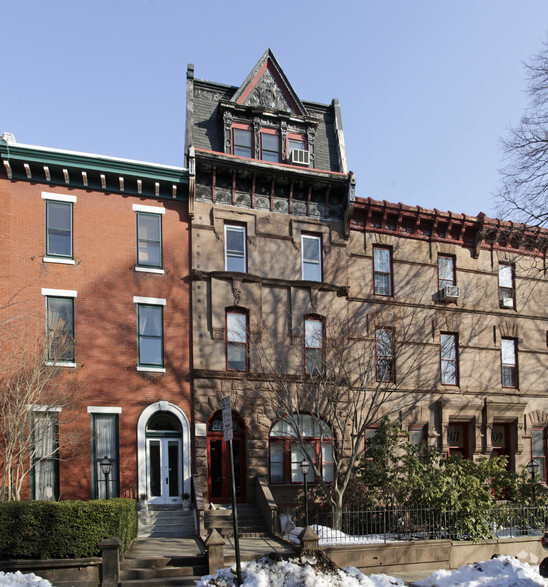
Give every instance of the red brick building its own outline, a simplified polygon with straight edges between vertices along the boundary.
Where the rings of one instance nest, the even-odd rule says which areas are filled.
[[[106,454],[113,464],[110,480],[111,495],[147,494],[151,503],[181,503],[183,493],[190,492],[190,345],[189,232],[187,212],[188,175],[185,169],[17,144],[13,136],[5,133],[0,140],[0,199],[2,210],[0,218],[0,294],[4,315],[24,319],[27,326],[43,329],[60,319],[74,341],[60,361],[68,373],[77,375],[81,407],[72,424],[88,438],[75,459],[64,461],[63,424],[51,427],[55,437],[43,442],[57,443],[60,434],[59,452],[36,468],[26,483],[25,494],[39,499],[104,497],[106,484],[98,463]],[[55,409],[48,409],[48,418],[60,419]]]

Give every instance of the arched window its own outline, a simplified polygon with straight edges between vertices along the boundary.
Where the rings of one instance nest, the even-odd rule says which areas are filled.
[[[325,481],[333,481],[334,474],[333,435],[331,428],[326,424],[313,416],[308,414],[294,414],[278,421],[272,428],[270,434],[270,483],[303,483],[304,479],[300,467],[302,460],[306,458],[319,468]],[[304,452],[298,439],[296,429],[298,429],[306,444],[306,452]],[[312,482],[316,481],[312,466],[306,480]]]

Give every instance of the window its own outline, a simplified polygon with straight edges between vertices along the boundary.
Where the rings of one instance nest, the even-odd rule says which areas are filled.
[[[470,458],[470,422],[464,423],[449,423],[447,430],[447,441],[448,455],[451,456],[459,455],[463,458],[467,459]]]
[[[117,413],[91,413],[92,439],[92,478],[93,482],[92,493],[92,498],[97,499],[102,499],[106,498],[106,480],[101,470],[100,462],[106,455],[112,463],[111,471],[109,477],[109,493],[110,497],[119,497],[119,417]]]
[[[376,329],[376,380],[380,382],[391,382],[395,381],[395,375],[393,351],[394,338],[393,331],[389,329]]]
[[[538,463],[539,467],[535,475],[536,480],[540,482],[546,482],[546,429],[542,428],[536,428],[532,430],[532,449],[531,453],[532,459]]]
[[[427,426],[413,425],[409,427],[409,442],[416,452],[417,456],[422,459],[426,456],[425,451],[427,439]]]
[[[248,367],[247,323],[247,312],[240,310],[231,310],[226,312],[226,365],[228,370],[238,370],[245,371]]]
[[[46,201],[46,255],[54,257],[63,257],[71,259],[73,254],[72,249],[72,203],[68,203],[51,201]]]
[[[445,385],[458,385],[458,342],[457,335],[448,333],[442,333],[440,338],[441,346],[440,350],[441,362],[441,382]]]
[[[56,297],[46,296],[47,312],[48,348],[48,360],[56,362],[74,362],[74,316],[73,297]]]
[[[514,270],[512,265],[499,265],[499,303],[501,308],[514,308]]]
[[[137,304],[138,320],[138,365],[147,369],[159,368],[163,370],[164,363],[163,350],[163,305],[165,305],[165,300],[154,300],[155,304],[145,303],[139,303],[139,300],[146,300],[146,298],[133,298]]]
[[[455,272],[455,262],[454,257],[450,256],[444,256],[440,255],[438,258],[438,276],[439,288],[440,290],[447,286],[452,286],[456,285]]]
[[[378,426],[376,426],[372,427],[366,428],[365,432],[364,449],[364,453],[367,454],[367,449],[368,445],[375,436],[376,435],[379,428]]]
[[[290,163],[291,161],[291,154],[293,150],[306,150],[306,143],[304,137],[301,135],[293,134],[289,134],[287,140],[287,158]]]
[[[391,250],[387,248],[374,247],[373,254],[374,276],[374,291],[376,295],[392,296],[392,291],[391,257]]]
[[[162,234],[161,215],[137,212],[137,265],[145,267],[149,267],[162,268]]]
[[[322,279],[321,252],[321,236],[301,235],[302,263],[302,274],[303,280],[320,282]]]
[[[305,346],[305,372],[308,374],[320,374],[323,370],[323,321],[318,317],[307,317],[305,320],[305,335],[304,340]]]
[[[246,273],[246,229],[244,226],[230,225],[225,225],[225,270]]]
[[[311,415],[305,414],[294,414],[284,418],[275,424],[270,433],[270,483],[303,483],[304,479],[299,465],[305,458],[316,465],[322,473],[324,481],[334,481],[334,452],[332,438],[332,432],[329,426]],[[307,482],[315,482],[315,476],[312,466],[307,477]],[[306,449],[304,453],[301,444],[297,439],[300,434],[305,442]]]
[[[162,248],[162,217],[165,213],[165,208],[158,206],[150,206],[134,204],[132,208],[136,212],[137,256],[136,271],[163,273]]]
[[[276,131],[262,130],[260,134],[261,144],[261,159],[265,161],[275,162],[276,163],[280,162],[280,142],[278,133]]]
[[[517,387],[517,354],[516,341],[513,339],[507,339],[503,338],[501,341],[501,351],[502,373],[502,387]]]
[[[251,158],[253,157],[253,149],[252,132],[251,128],[243,125],[239,126],[234,126],[232,130],[233,134],[233,154],[236,155]]]
[[[57,500],[59,496],[59,465],[58,450],[59,444],[58,411],[41,411],[37,410],[32,413],[32,459],[33,463],[32,478],[32,498],[39,500]]]

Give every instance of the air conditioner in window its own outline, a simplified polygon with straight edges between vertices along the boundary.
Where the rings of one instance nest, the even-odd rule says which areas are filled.
[[[457,286],[453,286],[447,285],[442,288],[439,293],[439,297],[441,301],[457,301],[460,297],[460,288]]]
[[[293,149],[291,152],[291,163],[297,165],[308,166],[310,159],[308,150],[298,149]]]
[[[501,306],[504,308],[513,308],[514,306],[514,302],[512,298],[502,298],[501,301]]]

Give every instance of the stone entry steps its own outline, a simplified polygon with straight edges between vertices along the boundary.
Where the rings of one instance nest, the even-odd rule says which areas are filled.
[[[208,573],[207,563],[205,555],[191,557],[161,557],[146,559],[126,559],[121,563],[120,582],[120,587],[128,587],[140,585],[161,586],[195,586],[195,582]]]
[[[253,504],[237,504],[238,526],[239,536],[249,538],[269,536],[268,530],[263,517],[262,511]],[[212,529],[216,529],[223,537],[229,537],[234,535],[233,528],[232,513],[232,509],[220,507],[219,509],[211,510],[206,510],[204,518],[206,534],[207,536]]]
[[[146,538],[136,540],[125,556],[120,566],[120,581],[119,585],[123,587],[142,586],[152,587],[171,586],[195,587],[195,583],[201,576],[206,575],[208,570],[206,557],[201,542],[195,538]]]
[[[180,507],[172,509],[155,509],[149,508],[148,512],[138,511],[138,538],[156,537],[175,538],[191,537],[195,535],[195,525],[194,510],[183,511]]]

